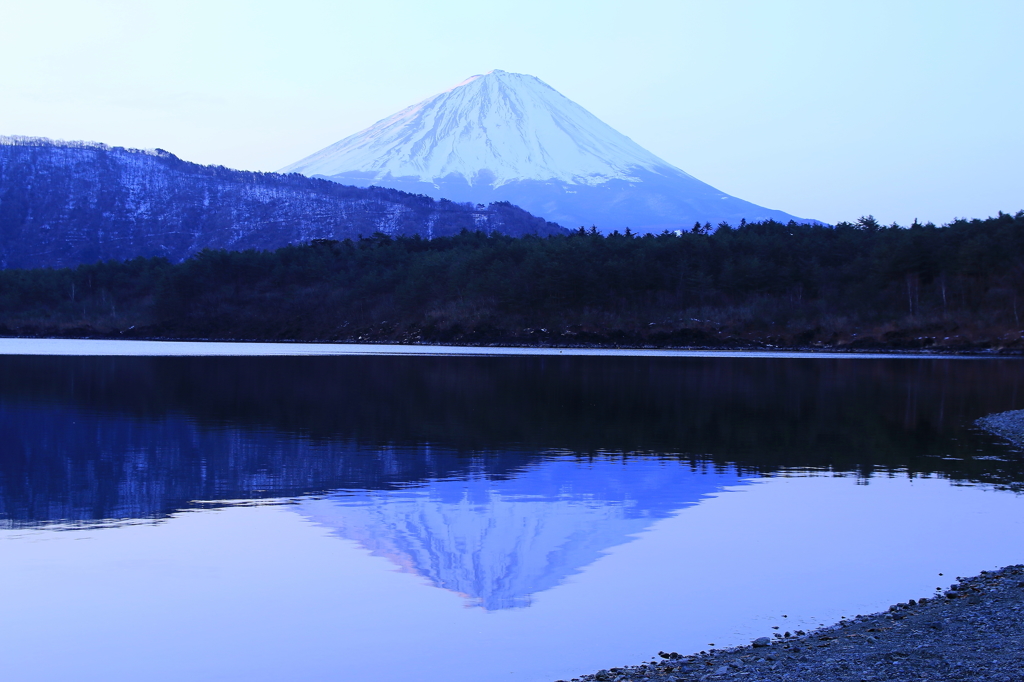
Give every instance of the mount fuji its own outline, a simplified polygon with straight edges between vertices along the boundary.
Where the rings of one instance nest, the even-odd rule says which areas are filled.
[[[468,79],[449,90],[429,98],[280,170],[284,173],[294,172],[356,186],[377,185],[455,201],[486,204],[506,200],[549,220],[571,228],[594,225],[604,232],[630,227],[635,233],[691,228],[695,222],[785,221],[802,219],[730,196],[703,182],[649,152],[534,76],[496,70]]]

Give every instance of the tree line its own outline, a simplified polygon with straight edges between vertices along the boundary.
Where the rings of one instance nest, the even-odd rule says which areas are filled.
[[[688,232],[638,236],[628,232],[602,235],[594,228],[547,236],[468,232],[433,239],[377,234],[364,239],[319,240],[269,251],[205,250],[178,264],[159,257],[97,263],[68,269],[0,270],[0,324],[4,333],[185,338],[319,340],[482,343],[604,344],[671,346],[792,346],[925,348],[1022,348],[1021,317],[1024,312],[1024,211],[984,219],[956,220],[949,224],[881,225],[870,216],[832,226],[774,222],[706,225]]]

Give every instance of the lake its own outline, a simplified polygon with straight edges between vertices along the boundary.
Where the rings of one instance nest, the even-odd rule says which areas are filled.
[[[943,590],[960,576],[1024,560],[1024,455],[972,423],[987,413],[1024,408],[1024,364],[1020,359],[682,353],[525,351],[324,346],[0,340],[0,678],[13,680],[196,681],[296,679],[552,682],[616,665],[636,664],[664,650],[688,653],[828,623]]]

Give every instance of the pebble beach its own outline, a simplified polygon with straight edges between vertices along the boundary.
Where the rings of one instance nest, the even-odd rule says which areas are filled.
[[[575,678],[571,682],[678,682],[722,680],[742,680],[750,682],[850,682],[980,680],[996,682],[1018,682],[1024,680],[1024,565],[1014,565],[961,579],[932,596],[920,596],[892,605],[885,612],[863,615],[809,632],[799,630],[762,637],[745,646],[682,655],[676,652],[660,652],[648,663],[608,669]],[[989,415],[978,420],[976,425],[1024,448],[1024,409]]]
[[[574,679],[578,682],[670,682],[718,680],[836,682],[983,680],[1006,682],[1024,680],[1024,565],[1015,565],[969,578],[962,578],[938,595],[895,604],[885,612],[856,617],[810,632],[799,631],[757,639],[748,646],[683,655],[673,652],[660,652],[655,662],[606,670]]]

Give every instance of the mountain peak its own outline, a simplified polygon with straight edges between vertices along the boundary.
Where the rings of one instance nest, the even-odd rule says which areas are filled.
[[[341,173],[364,173],[373,183],[390,177],[411,179],[431,183],[454,174],[473,184],[483,182],[495,188],[511,181],[552,179],[573,184],[594,185],[613,179],[631,179],[635,166],[650,170],[672,167],[621,134],[534,76],[497,70],[470,77],[455,87],[407,108],[282,170],[329,177]]]
[[[646,150],[535,76],[496,69],[467,79],[452,88],[413,105],[281,170],[326,178],[345,184],[385,186],[439,198],[478,203],[509,201],[547,219],[571,226],[596,224],[606,231],[631,226],[635,232],[688,229],[699,222],[778,220],[787,221],[795,217],[734,198],[702,182]]]

